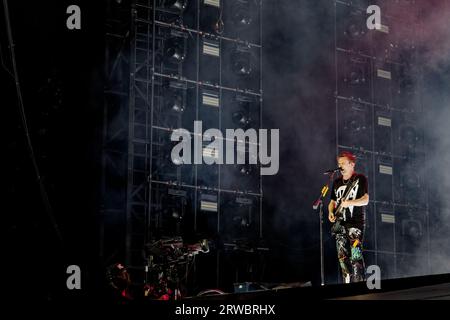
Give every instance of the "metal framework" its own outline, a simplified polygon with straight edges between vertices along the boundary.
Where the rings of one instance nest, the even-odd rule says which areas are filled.
[[[107,57],[114,55],[115,63],[107,61],[109,86],[105,92],[105,138],[103,162],[105,204],[101,214],[103,222],[127,225],[124,230],[116,227],[123,241],[123,253],[128,269],[136,271],[135,279],[145,281],[147,261],[146,246],[155,239],[182,235],[182,228],[207,236],[218,234],[229,245],[238,246],[241,236],[262,239],[262,185],[258,165],[253,168],[232,167],[227,165],[174,165],[169,157],[173,144],[169,136],[176,128],[185,128],[193,134],[194,120],[202,120],[204,129],[216,128],[223,132],[228,128],[240,127],[231,121],[240,107],[247,108],[246,120],[251,115],[253,128],[258,129],[262,124],[262,77],[260,0],[236,1],[237,5],[222,1],[189,1],[133,0],[131,4],[108,2],[113,7],[120,7],[120,16],[109,15],[108,24],[111,20],[121,24],[128,32],[108,35],[113,41],[108,44]],[[234,211],[248,214],[251,227],[243,233],[236,232],[230,225]],[[126,206],[112,207],[113,199],[108,199],[111,173],[117,177],[115,194],[120,196]],[[231,12],[248,8],[254,23],[250,24],[250,19],[241,21],[241,29],[236,30],[231,20],[236,18]],[[108,116],[112,107],[118,110],[113,118]],[[203,156],[208,155],[208,149],[203,145]],[[115,154],[115,161],[111,161],[110,153]],[[121,239],[114,242],[119,249]],[[112,151],[109,142],[114,139]],[[217,262],[217,280],[220,272]],[[115,251],[111,249],[109,254],[115,255]],[[108,173],[108,161],[111,165]],[[106,230],[103,239],[107,239]]]
[[[126,175],[127,155],[126,148],[128,136],[128,118],[127,114],[128,108],[129,84],[129,54],[130,24],[129,20],[130,12],[129,6],[121,5],[114,1],[107,1],[105,25],[105,67],[104,71],[105,79],[103,119],[102,168],[102,180],[101,184],[102,202],[100,206],[98,219],[99,229],[99,244],[100,260],[106,265],[122,260],[125,249],[125,219],[127,210],[126,205]]]
[[[377,1],[382,11],[382,30],[368,30],[366,26],[366,3],[362,1],[334,1],[335,9],[336,117],[336,151],[349,150],[355,153],[359,159],[359,169],[369,177],[370,202],[367,216],[366,237],[366,250],[369,264],[378,264],[382,269],[383,277],[388,278],[408,275],[408,271],[403,268],[416,259],[426,262],[425,268],[430,269],[429,254],[429,217],[426,181],[419,169],[420,162],[426,152],[421,121],[423,112],[421,102],[421,67],[414,40],[423,28],[416,15],[419,5],[408,1]],[[416,234],[411,235],[410,228],[415,229]]]

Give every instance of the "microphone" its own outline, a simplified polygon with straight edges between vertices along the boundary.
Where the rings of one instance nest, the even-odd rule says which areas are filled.
[[[341,170],[341,169],[339,166],[338,168],[332,169],[324,172],[323,174],[325,175],[327,174],[331,174]]]

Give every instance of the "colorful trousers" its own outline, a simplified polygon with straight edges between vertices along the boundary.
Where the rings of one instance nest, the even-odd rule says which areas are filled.
[[[365,280],[365,268],[363,256],[363,231],[357,228],[351,227],[347,228],[343,226],[335,228],[333,234],[335,235],[336,241],[337,254],[344,283],[357,282]]]

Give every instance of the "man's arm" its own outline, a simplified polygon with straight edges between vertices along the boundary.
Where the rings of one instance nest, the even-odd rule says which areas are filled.
[[[334,211],[336,206],[336,202],[333,200],[331,200],[328,205],[328,209],[329,215],[328,217],[330,222],[334,222],[336,219],[336,217],[334,215]]]
[[[364,206],[368,205],[369,201],[369,196],[366,192],[363,196],[357,199],[344,201],[342,203],[342,207],[345,208],[349,207],[350,206]]]

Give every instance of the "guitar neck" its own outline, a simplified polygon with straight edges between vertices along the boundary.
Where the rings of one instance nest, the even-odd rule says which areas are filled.
[[[352,189],[353,189],[358,182],[356,179],[346,191],[346,193],[342,198],[334,213],[336,217],[342,215],[345,208],[342,208],[342,202],[348,200],[349,197]]]

